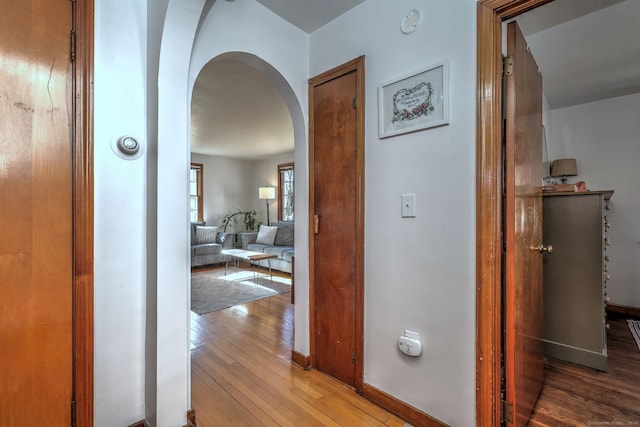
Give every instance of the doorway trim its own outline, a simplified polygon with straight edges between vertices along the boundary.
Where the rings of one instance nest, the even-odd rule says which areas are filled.
[[[508,19],[547,3],[553,0],[479,0],[477,6],[477,97],[476,164],[476,355],[476,426],[501,425],[501,369],[502,327],[502,225],[504,220],[502,213],[503,154],[502,149],[502,21]]]
[[[76,37],[75,60],[73,64],[74,83],[72,88],[73,98],[72,130],[73,168],[73,297],[73,393],[75,426],[94,426],[94,204],[93,114],[94,28],[94,0],[74,2],[74,29]]]
[[[315,210],[314,189],[315,182],[314,165],[314,88],[319,85],[348,73],[356,71],[356,96],[357,100],[356,121],[356,166],[355,170],[356,190],[356,238],[355,319],[355,390],[359,393],[363,393],[363,383],[364,323],[364,183],[364,116],[365,94],[365,57],[361,56],[309,79],[309,142],[308,147],[309,165],[308,169],[309,179],[308,199],[309,203],[309,314],[310,348],[309,366],[315,366],[314,359],[316,347],[315,342],[315,305],[314,246],[315,242],[314,231],[314,214]]]

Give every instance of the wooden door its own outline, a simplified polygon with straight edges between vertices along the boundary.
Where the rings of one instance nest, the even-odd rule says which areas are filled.
[[[71,426],[72,379],[72,295],[73,265],[72,242],[72,129],[71,97],[70,32],[72,24],[72,4],[67,0],[4,1],[0,18],[0,338],[0,426]]]
[[[357,389],[361,387],[362,321],[362,222],[362,118],[361,114],[363,58],[359,59],[315,78],[310,82],[311,136],[311,162],[312,176],[311,189],[313,221],[311,238],[313,311],[312,332],[313,341],[312,354],[314,366],[319,370]]]
[[[539,395],[544,375],[543,353],[542,256],[537,247],[542,244],[542,208],[541,193],[542,171],[541,165],[542,117],[542,79],[534,58],[528,50],[523,36],[516,23],[512,22],[507,27],[507,54],[513,63],[512,73],[506,72],[506,152],[505,229],[506,248],[505,269],[505,376],[508,407],[512,407],[505,416],[508,425],[525,426]]]

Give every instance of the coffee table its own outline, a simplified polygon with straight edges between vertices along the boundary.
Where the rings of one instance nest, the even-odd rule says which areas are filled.
[[[249,262],[252,267],[254,274],[254,282],[257,282],[259,265],[255,263],[256,261],[267,260],[269,271],[270,280],[273,283],[272,271],[271,270],[270,259],[277,258],[276,254],[270,254],[240,249],[225,249],[220,252],[225,255],[231,256],[234,259],[237,269],[239,260],[244,260]],[[227,274],[228,260],[225,264],[225,275]]]

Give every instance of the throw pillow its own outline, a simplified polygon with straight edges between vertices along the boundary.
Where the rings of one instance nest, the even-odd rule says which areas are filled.
[[[274,244],[277,246],[294,246],[294,222],[278,222],[278,230]]]
[[[196,227],[199,226],[205,226],[206,224],[204,221],[202,222],[191,222],[190,231],[190,241],[192,245],[197,244],[196,235]]]
[[[219,231],[219,227],[215,226],[196,226],[196,244],[205,244],[216,243],[216,237]]]
[[[256,243],[261,244],[269,245],[273,245],[274,243],[278,228],[277,226],[267,226],[261,225],[256,239]]]

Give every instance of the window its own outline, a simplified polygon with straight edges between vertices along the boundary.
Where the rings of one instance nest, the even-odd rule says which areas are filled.
[[[278,189],[278,219],[282,221],[294,221],[294,163],[289,163],[278,165],[278,178],[279,182]]]
[[[191,163],[190,172],[190,183],[189,181],[190,192],[189,213],[191,222],[199,222],[203,221],[203,165],[199,163]]]

